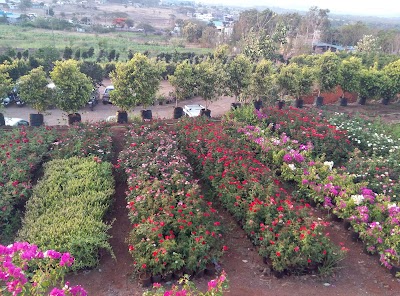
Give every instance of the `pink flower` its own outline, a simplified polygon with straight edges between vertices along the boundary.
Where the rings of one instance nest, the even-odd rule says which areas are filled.
[[[216,280],[212,280],[208,282],[208,290],[212,290],[216,288],[217,284],[217,281]]]

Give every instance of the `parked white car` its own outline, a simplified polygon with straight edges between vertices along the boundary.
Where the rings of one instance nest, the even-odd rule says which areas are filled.
[[[102,98],[103,104],[111,104],[110,99],[110,92],[114,90],[114,86],[112,85],[108,86],[104,89],[103,95],[102,93]]]
[[[186,116],[191,117],[196,117],[200,115],[201,111],[202,110],[204,109],[205,111],[205,107],[199,104],[194,104],[192,105],[185,105],[183,108],[183,112],[184,112]]]
[[[29,126],[29,122],[23,119],[19,118],[14,118],[6,117],[4,118],[5,122],[5,125],[8,126]]]

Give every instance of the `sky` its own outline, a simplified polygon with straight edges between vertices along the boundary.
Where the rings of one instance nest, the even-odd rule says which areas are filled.
[[[201,0],[196,2],[228,5],[232,6],[235,5],[245,7],[249,7],[257,5],[262,6],[274,7],[289,8],[308,11],[311,6],[316,6],[323,9],[329,9],[331,13],[346,14],[358,15],[381,16],[400,17],[400,3],[396,0],[320,0],[244,0]]]

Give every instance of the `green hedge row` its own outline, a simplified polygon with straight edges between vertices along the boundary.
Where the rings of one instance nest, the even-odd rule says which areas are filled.
[[[34,188],[32,198],[26,203],[26,212],[22,228],[19,233],[19,239],[35,244],[45,249],[54,249],[61,252],[69,252],[75,257],[74,270],[95,267],[98,263],[99,255],[99,249],[105,249],[112,253],[111,247],[108,242],[109,236],[107,232],[111,226],[104,223],[103,218],[110,205],[111,197],[114,192],[114,180],[112,176],[112,164],[104,162],[97,162],[91,159],[74,157],[67,159],[50,161],[44,165],[44,176]]]

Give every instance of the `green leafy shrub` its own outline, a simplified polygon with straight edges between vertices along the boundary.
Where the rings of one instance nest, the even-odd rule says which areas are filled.
[[[41,248],[50,248],[62,252],[70,252],[75,258],[75,263],[72,267],[73,270],[97,266],[99,249],[105,249],[112,253],[111,245],[106,241],[110,238],[107,232],[111,227],[102,221],[110,203],[110,198],[114,191],[114,181],[112,177],[112,167],[110,163],[101,162],[75,157],[64,160],[53,160],[44,165],[45,169],[44,176],[34,188],[33,195],[26,205],[26,214],[23,220],[23,226],[19,233],[19,239],[25,240],[38,245]]]

